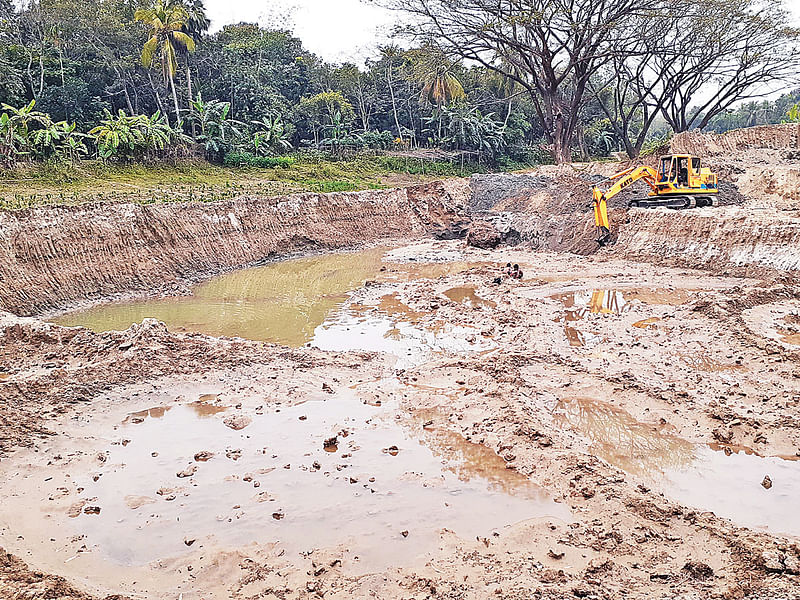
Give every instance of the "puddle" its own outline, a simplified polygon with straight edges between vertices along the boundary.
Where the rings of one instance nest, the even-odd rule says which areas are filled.
[[[47,528],[68,538],[79,535],[90,551],[118,565],[133,567],[214,547],[237,547],[253,543],[276,544],[290,556],[319,547],[345,546],[358,571],[380,570],[412,562],[415,557],[438,548],[439,530],[446,527],[466,539],[490,535],[492,531],[523,520],[542,517],[569,519],[568,510],[518,473],[506,470],[503,460],[487,448],[472,444],[453,432],[423,429],[420,422],[404,423],[394,417],[393,409],[364,404],[352,390],[266,414],[244,412],[252,422],[239,432],[225,425],[230,418],[197,410],[196,404],[177,404],[132,414],[113,434],[126,440],[125,444],[106,442],[95,450],[106,457],[92,473],[71,472],[71,477],[43,464],[32,478],[16,471],[4,483],[4,516],[21,513],[23,506],[40,503],[52,514]],[[65,485],[73,492],[56,509],[47,499],[59,498]]]
[[[800,463],[778,457],[762,457],[737,448],[724,453],[722,446],[697,446],[666,431],[664,427],[640,422],[622,409],[592,398],[565,398],[558,403],[553,414],[556,423],[579,432],[591,441],[591,451],[611,464],[642,479],[675,500],[699,510],[709,510],[742,526],[800,536],[800,514],[795,507],[800,492]],[[772,487],[766,490],[761,484],[767,474],[772,480]]]
[[[606,402],[586,397],[560,399],[553,414],[557,424],[577,431],[590,440],[592,452],[612,464],[628,472],[641,476],[652,476],[665,470],[690,463],[693,457],[694,446],[689,442],[671,434],[660,426],[639,422],[624,410]]]
[[[421,364],[438,356],[453,354],[486,352],[496,347],[494,342],[481,336],[479,331],[473,328],[440,321],[423,326],[416,323],[409,313],[386,314],[379,309],[367,313],[360,307],[353,311],[344,310],[338,315],[316,329],[311,346],[324,350],[341,352],[355,350],[389,353],[397,357],[396,368],[407,368]],[[402,320],[403,315],[409,320]]]
[[[313,340],[316,330],[345,303],[351,293],[369,280],[388,281],[404,281],[439,277],[494,263],[456,261],[443,263],[384,262],[383,257],[390,251],[386,248],[374,248],[352,253],[336,253],[272,263],[268,265],[234,272],[217,277],[195,287],[192,296],[163,298],[105,304],[60,316],[53,321],[63,326],[83,326],[95,331],[124,330],[146,318],[154,318],[166,323],[170,330],[196,332],[216,336],[238,337],[299,347]],[[396,315],[401,312],[399,300],[393,311],[386,296],[385,315]],[[407,314],[410,321],[415,316]]]
[[[622,314],[631,309],[631,301],[635,300],[647,304],[677,306],[685,303],[691,299],[692,294],[701,290],[654,288],[626,288],[622,290],[609,289],[605,290],[580,290],[561,293],[550,296],[551,299],[561,302],[565,309],[562,314],[555,318],[553,322],[565,324],[565,334],[571,347],[583,347],[600,341],[599,335],[579,331],[575,325],[568,325],[569,323],[576,324],[592,314]],[[634,327],[645,329],[657,327],[660,318],[652,317],[633,323]]]
[[[456,287],[445,291],[443,295],[452,301],[459,304],[466,303],[474,307],[481,307],[494,308],[497,306],[495,302],[484,299],[478,296],[474,287]]]
[[[674,290],[666,289],[627,288],[619,290],[614,289],[598,290],[581,290],[561,293],[550,296],[549,298],[560,301],[567,310],[566,320],[578,321],[589,314],[620,314],[630,309],[630,302],[634,300],[650,305],[662,305],[675,306],[683,304],[691,300],[692,294],[703,290],[678,289]]]
[[[443,427],[429,426],[424,429],[419,443],[427,447],[436,457],[440,458],[445,469],[456,476],[458,480],[467,483],[475,480],[484,482],[490,490],[512,496],[538,501],[542,500],[542,489],[516,470],[508,469],[504,460],[489,448],[483,445],[470,442],[461,435]],[[430,411],[418,411],[417,416],[423,419],[418,422],[417,427],[434,414]],[[565,511],[560,517],[565,518],[567,514]]]
[[[147,318],[155,318],[166,323],[171,330],[199,332],[215,336],[232,336],[261,341],[267,341],[298,347],[310,340],[316,327],[322,323],[330,312],[345,301],[349,293],[379,273],[386,248],[378,248],[352,253],[337,253],[285,261],[234,272],[217,277],[195,287],[193,296],[156,299],[106,304],[61,316],[54,321],[64,326],[84,326],[96,331],[123,330]]]

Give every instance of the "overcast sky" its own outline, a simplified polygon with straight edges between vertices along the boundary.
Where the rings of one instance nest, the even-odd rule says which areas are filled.
[[[398,16],[394,12],[357,0],[206,0],[206,7],[212,22],[212,29],[216,30],[226,24],[244,21],[266,24],[273,23],[283,15],[291,15],[288,25],[303,42],[306,48],[328,60],[336,62],[351,61],[363,64],[363,58],[374,55],[376,45],[387,42],[389,30]],[[796,16],[796,21],[800,26],[800,0],[785,0],[786,5]]]
[[[212,21],[212,30],[220,29],[225,24],[245,21],[266,24],[279,21],[282,15],[290,15],[288,25],[303,42],[306,48],[328,60],[338,62],[349,61],[362,62],[365,57],[373,55],[378,44],[387,42],[389,29],[397,16],[392,12],[357,0],[205,0],[207,11]]]

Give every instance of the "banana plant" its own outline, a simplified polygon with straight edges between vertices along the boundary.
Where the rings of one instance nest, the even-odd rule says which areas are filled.
[[[93,138],[97,147],[99,157],[105,161],[120,154],[133,154],[137,147],[145,144],[145,136],[141,126],[143,117],[146,121],[148,117],[134,116],[128,116],[125,111],[120,109],[117,115],[113,115],[106,109],[105,117],[98,126],[89,131],[88,135]]]
[[[3,103],[2,108],[4,112],[0,116],[0,154],[7,163],[13,163],[21,156],[29,156],[33,154],[33,136],[36,131],[52,126],[52,121],[48,114],[34,110],[36,102],[32,100],[29,104],[19,108]]]
[[[291,144],[288,140],[290,133],[289,127],[284,122],[280,115],[265,117],[261,120],[252,121],[251,123],[256,129],[253,135],[252,143],[256,154],[265,155],[274,153],[277,154],[283,153],[291,148]]]
[[[219,160],[233,147],[244,131],[247,124],[229,117],[231,107],[230,103],[217,100],[213,100],[206,102],[202,100],[202,96],[198,94],[197,99],[192,102],[193,113],[191,117],[199,127],[200,132],[195,139],[204,146],[206,155],[209,160]]]

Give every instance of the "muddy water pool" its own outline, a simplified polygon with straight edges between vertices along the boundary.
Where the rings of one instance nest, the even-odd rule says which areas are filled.
[[[677,436],[665,425],[640,422],[624,410],[607,402],[593,398],[576,397],[561,399],[553,410],[554,423],[580,433],[590,441],[591,451],[611,464],[641,479],[651,486],[685,505],[730,519],[739,525],[773,532],[800,536],[800,514],[797,510],[797,499],[800,495],[800,463],[792,457],[763,457],[750,450],[720,446],[695,445]],[[773,484],[768,489],[761,484],[767,475]]]
[[[520,474],[506,469],[505,462],[488,448],[468,442],[458,434],[425,426],[422,418],[397,412],[389,401],[380,406],[363,402],[356,386],[278,410],[236,409],[206,396],[202,401],[168,404],[129,414],[112,431],[100,432],[103,442],[89,451],[103,457],[94,468],[69,474],[45,463],[5,474],[0,523],[31,506],[40,506],[46,521],[46,534],[65,557],[86,552],[113,564],[135,567],[205,549],[242,547],[252,543],[274,544],[289,557],[317,548],[343,546],[352,570],[364,572],[412,563],[414,558],[437,548],[441,527],[465,537],[484,536],[513,523],[534,518],[570,519],[568,510]],[[403,386],[394,378],[386,379],[384,389]]]
[[[371,279],[400,282],[415,279],[432,279],[489,263],[454,261],[430,263],[412,261],[395,262],[383,259],[390,249],[383,247],[348,253],[333,253],[272,263],[264,266],[237,271],[214,278],[195,287],[191,296],[159,298],[108,303],[58,316],[53,322],[66,326],[82,326],[97,331],[124,330],[146,318],[154,318],[164,322],[171,331],[185,331],[271,342],[297,347],[313,340],[316,329],[343,305],[351,292]]]

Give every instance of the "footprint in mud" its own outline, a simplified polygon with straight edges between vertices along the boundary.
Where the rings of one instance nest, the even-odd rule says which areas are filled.
[[[127,507],[133,510],[135,510],[147,504],[155,503],[155,499],[146,496],[127,495],[124,500]]]

